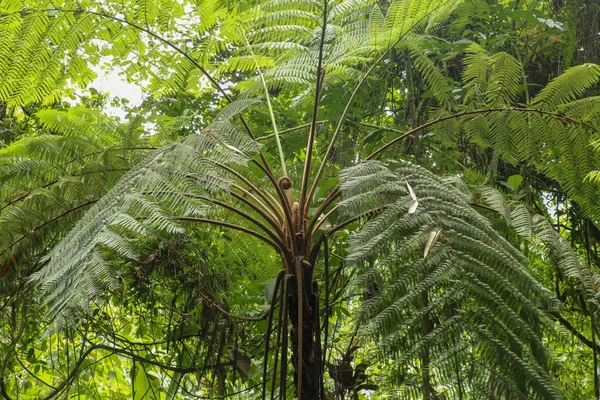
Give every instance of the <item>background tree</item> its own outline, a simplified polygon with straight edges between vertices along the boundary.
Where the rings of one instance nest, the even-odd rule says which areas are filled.
[[[563,393],[598,397],[596,324],[599,305],[596,242],[598,156],[594,148],[599,106],[594,92],[600,73],[596,64],[571,65],[583,55],[566,52],[562,44],[580,40],[590,49],[589,34],[575,35],[568,28],[573,19],[558,21],[564,8],[533,2],[525,10],[519,3],[392,1],[161,2],[53,3],[2,1],[0,55],[3,146],[0,151],[2,284],[2,355],[0,391],[4,397],[53,398],[59,396],[159,398],[238,397],[358,398],[368,391],[382,398],[561,398]],[[145,87],[149,98],[123,121],[103,115],[106,98],[93,90],[74,107],[64,102],[76,87],[86,88],[105,61]]]

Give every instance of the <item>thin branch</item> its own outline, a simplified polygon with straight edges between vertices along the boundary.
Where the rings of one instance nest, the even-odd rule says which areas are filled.
[[[305,124],[279,131],[278,134],[280,135],[289,133],[309,127],[312,125],[312,122],[310,123]],[[254,140],[258,141],[262,141],[270,138],[274,136],[274,133],[272,133],[267,135],[259,137],[258,137]],[[317,124],[320,125],[324,123],[326,121],[322,120],[321,121],[317,121]]]
[[[92,200],[85,202],[65,211],[57,216],[51,219],[46,221],[40,225],[32,229],[31,232],[36,232],[44,227],[49,224],[56,221],[69,214],[89,205],[96,203],[99,200],[95,199],[97,200]],[[24,239],[30,235],[23,235],[13,242],[7,247],[0,252],[0,256],[2,255]]]
[[[563,317],[557,312],[550,312],[549,314],[557,321],[567,329],[571,334],[577,338],[585,345],[591,349],[596,351],[600,351],[600,346],[596,343],[586,337],[581,333],[567,320]]]
[[[504,112],[509,111],[524,112],[537,113],[551,116],[564,122],[587,125],[583,122],[547,111],[537,109],[518,107],[509,108],[497,107],[498,108],[493,108],[473,110],[464,111],[454,114],[438,118],[432,121],[430,121],[420,126],[405,132],[399,137],[395,138],[375,151],[365,158],[366,161],[372,159],[391,146],[401,140],[407,137],[415,134],[428,127],[447,120],[461,117],[466,115],[483,114],[493,112]],[[382,129],[389,129],[385,127],[379,127]]]
[[[261,234],[251,229],[241,226],[226,222],[213,220],[205,218],[190,217],[184,216],[170,216],[169,219],[176,220],[187,221],[205,223],[224,227],[244,232],[259,239],[268,244],[276,250],[286,255],[290,255],[288,250],[281,242],[276,242]]]
[[[230,313],[215,303],[209,298],[201,292],[198,293],[209,303],[209,304],[222,313],[228,317],[240,320],[247,321],[260,321],[264,320],[267,316],[268,315],[265,315],[261,317],[248,317],[235,315]]]

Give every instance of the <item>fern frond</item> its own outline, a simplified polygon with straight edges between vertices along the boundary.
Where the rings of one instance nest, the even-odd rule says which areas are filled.
[[[345,170],[341,174],[343,198],[340,208],[353,215],[385,204],[387,208],[351,236],[348,260],[363,271],[354,283],[360,288],[377,287],[377,291],[364,301],[363,316],[367,326],[365,332],[377,341],[382,352],[399,355],[399,366],[420,358],[425,348],[433,354],[446,347],[449,340],[464,336],[458,333],[463,330],[474,338],[459,347],[464,357],[482,357],[494,366],[485,368],[519,370],[521,375],[509,377],[506,396],[527,395],[537,398],[561,398],[548,372],[548,365],[539,333],[528,327],[534,322],[551,327],[544,310],[555,308],[552,295],[529,274],[525,258],[493,229],[490,223],[471,208],[469,194],[458,190],[454,183],[438,178],[421,167],[407,162],[390,162],[389,167],[377,162],[367,162]],[[423,256],[429,234],[440,230],[443,236]],[[419,203],[415,213],[407,212],[411,199],[407,183],[413,188]],[[430,361],[432,370],[447,368],[442,360]],[[486,387],[493,393],[495,384],[488,378]],[[367,269],[365,260],[378,260]],[[480,321],[483,315],[489,319],[483,328]]]
[[[520,203],[515,201],[507,201],[499,191],[487,186],[479,186],[477,191],[489,206],[499,211],[501,215],[517,234],[526,239],[534,249],[541,244],[544,252],[548,253],[549,259],[564,276],[571,279],[590,304],[600,307],[600,299],[594,288],[600,284],[599,277],[595,276],[585,264],[577,252],[561,234],[554,229],[548,219],[540,215],[533,214]]]
[[[488,102],[493,106],[513,104],[521,88],[522,74],[522,67],[519,61],[510,55],[502,52],[490,56],[491,68],[489,79],[488,96]]]
[[[415,66],[422,76],[442,108],[449,110],[453,102],[452,88],[449,83],[448,80],[435,64],[419,49],[418,45],[413,45],[411,51],[411,55],[414,60]]]
[[[464,62],[466,66],[463,72],[464,88],[467,92],[464,97],[464,102],[466,103],[472,100],[476,100],[484,95],[488,90],[488,83],[490,71],[489,58],[478,45],[472,44],[467,50],[468,54],[465,58]]]
[[[102,271],[101,276],[110,276],[112,267],[98,261],[99,255],[89,258],[99,249],[109,249],[113,255],[129,258],[134,256],[123,241],[117,240],[115,229],[125,232],[151,232],[155,235],[166,234],[180,234],[184,231],[181,224],[171,219],[172,215],[193,217],[213,215],[219,218],[219,210],[210,211],[210,204],[202,201],[228,191],[231,183],[228,173],[217,165],[224,164],[245,164],[252,153],[258,152],[258,144],[251,140],[236,127],[226,121],[249,106],[257,103],[258,99],[249,99],[225,108],[215,122],[200,134],[190,136],[179,142],[154,152],[124,175],[122,179],[84,215],[66,237],[48,256],[48,264],[30,279],[39,283],[44,296],[54,315],[79,307],[108,281],[96,279],[97,268],[109,268]],[[73,293],[69,284],[73,280],[81,283]],[[93,268],[88,268],[90,263],[95,263]]]
[[[577,66],[571,67],[547,85],[532,101],[532,105],[539,108],[547,110],[552,110],[575,99],[586,90],[600,82],[600,66],[593,64],[584,64]]]

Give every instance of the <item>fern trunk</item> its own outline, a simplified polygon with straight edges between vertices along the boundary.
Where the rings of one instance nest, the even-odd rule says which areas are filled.
[[[316,282],[312,280],[312,268],[305,263],[302,269],[303,279],[300,293],[298,293],[297,279],[294,275],[291,281],[289,303],[289,315],[292,326],[291,335],[292,355],[291,359],[294,370],[294,383],[298,400],[315,400],[320,399],[320,383],[322,379],[322,362],[319,337],[319,330],[318,287]],[[300,327],[298,316],[299,302],[302,302],[302,321]],[[299,341],[300,334],[302,338],[302,351],[300,354]],[[299,362],[301,362],[302,370],[300,379],[300,367]]]

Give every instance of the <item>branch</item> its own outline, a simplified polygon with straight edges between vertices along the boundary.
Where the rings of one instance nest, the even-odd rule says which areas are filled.
[[[316,72],[316,84],[312,118],[311,119],[311,127],[307,143],[305,160],[301,186],[301,190],[299,200],[299,207],[301,211],[301,215],[304,215],[310,204],[310,200],[306,196],[310,174],[313,150],[317,127],[317,119],[320,99],[320,95],[325,73],[323,66],[323,55],[327,24],[327,0],[323,0],[323,20],[319,45],[319,49],[318,62]],[[299,382],[298,389],[298,397],[301,398],[301,382]]]
[[[31,232],[35,232],[49,224],[60,219],[65,216],[86,206],[96,203],[99,200],[91,200],[74,207],[45,222],[38,226],[34,228]],[[30,235],[23,235],[0,252],[0,256],[2,255],[17,244],[24,239]]]
[[[259,321],[264,320],[267,316],[268,314],[263,315],[265,316],[259,317],[248,317],[240,316],[232,314],[225,310],[201,292],[198,292],[209,304],[222,313],[228,317],[245,321]]]
[[[352,93],[340,117],[336,128],[330,140],[330,142],[316,176],[314,180],[307,198],[309,199],[313,197],[317,185],[324,171],[327,160],[332,151],[335,140],[340,131],[352,104],[357,95],[359,90],[375,68],[387,55],[410,31],[409,28],[405,33],[401,35],[378,57],[361,78]],[[433,9],[430,13],[427,13],[421,18],[413,24],[411,28],[423,21],[432,13],[437,9]]]
[[[392,140],[375,151],[365,158],[365,160],[369,160],[375,157],[397,142],[409,136],[413,135],[426,128],[433,125],[450,119],[457,118],[467,115],[480,114],[484,114],[492,112],[503,112],[507,111],[526,112],[536,113],[544,115],[548,115],[565,122],[587,125],[583,122],[547,111],[537,109],[517,107],[509,108],[498,107],[494,108],[483,109],[464,111],[454,114],[438,118],[432,121],[430,121],[420,126],[405,132],[400,136]],[[377,126],[379,128],[396,132],[401,132],[401,131],[391,128]],[[370,124],[367,126],[376,126]]]
[[[576,328],[571,325],[569,321],[568,321],[557,312],[550,312],[551,316],[568,330],[576,337],[585,345],[591,349],[596,351],[600,351],[600,346],[589,339],[583,335],[583,334],[576,330]]]
[[[275,249],[286,255],[289,253],[288,249],[280,242],[276,242],[263,235],[248,228],[226,222],[213,220],[205,218],[201,218],[182,216],[170,216],[169,219],[176,220],[187,221],[205,223],[224,227],[244,232],[259,239],[268,244]]]

